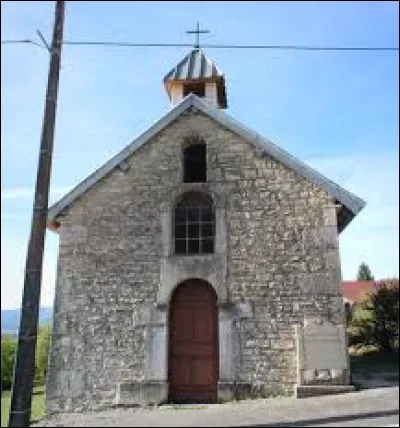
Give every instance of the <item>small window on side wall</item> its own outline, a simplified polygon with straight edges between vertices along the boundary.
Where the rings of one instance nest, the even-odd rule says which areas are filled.
[[[190,183],[197,182],[207,182],[206,153],[206,144],[202,142],[191,144],[185,148],[183,153],[184,171],[184,182]]]

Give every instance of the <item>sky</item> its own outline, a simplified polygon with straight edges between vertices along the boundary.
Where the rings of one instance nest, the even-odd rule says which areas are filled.
[[[210,49],[204,51],[226,75],[228,107],[227,113],[366,201],[367,205],[339,237],[343,280],[355,279],[360,262],[366,261],[376,279],[399,275],[399,52],[295,52],[291,51]],[[192,43],[194,37],[184,32],[194,29],[198,20],[210,33],[201,37],[201,42],[212,44],[241,44],[398,47],[399,19],[399,2],[197,2],[113,2],[66,1],[64,40],[128,41],[138,43]],[[171,106],[161,83],[163,76],[188,52],[189,48],[143,48],[87,47],[70,45],[63,48],[49,203],[56,201],[166,113]],[[1,45],[1,309],[20,307],[32,209],[49,62],[49,54],[44,50],[32,45]],[[39,42],[36,30],[40,30],[50,43],[54,18],[54,2],[1,1],[1,40],[32,38]],[[58,248],[58,235],[47,230],[42,283],[41,306],[49,306],[53,304]]]

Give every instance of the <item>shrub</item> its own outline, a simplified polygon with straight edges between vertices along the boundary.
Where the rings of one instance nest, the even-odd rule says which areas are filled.
[[[399,279],[389,279],[379,281],[373,293],[371,294],[355,309],[353,317],[349,325],[349,345],[365,346],[370,345],[376,346],[380,351],[387,352],[391,352],[399,348]]]
[[[44,325],[39,327],[36,350],[35,363],[35,374],[34,381],[36,385],[41,385],[45,382],[47,367],[48,354],[50,346],[51,329],[49,325]],[[2,390],[10,389],[12,384],[14,366],[17,346],[17,339],[16,337],[5,335],[1,340],[1,384]]]
[[[2,336],[1,341],[1,385],[2,391],[6,389],[10,389],[12,382],[15,357],[16,346],[17,342],[15,337],[9,336]]]
[[[44,383],[46,378],[48,358],[49,349],[50,349],[51,330],[50,325],[44,325],[39,327],[37,342],[36,350],[35,365],[35,383],[40,385]]]

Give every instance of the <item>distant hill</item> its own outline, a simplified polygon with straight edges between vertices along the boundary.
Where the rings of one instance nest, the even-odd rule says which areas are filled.
[[[14,309],[10,310],[1,310],[1,334],[16,334],[18,333],[20,318],[20,309]],[[52,307],[42,307],[39,311],[39,325],[51,323],[52,319]]]

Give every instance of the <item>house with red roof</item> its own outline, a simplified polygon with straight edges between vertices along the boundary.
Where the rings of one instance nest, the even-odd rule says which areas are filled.
[[[367,295],[372,293],[377,285],[376,281],[370,280],[372,281],[343,281],[340,286],[340,291],[342,295],[344,303],[347,321],[351,320],[354,310],[354,306],[362,301]]]
[[[340,287],[340,290],[343,297],[345,303],[349,303],[351,307],[352,306],[373,292],[375,287],[377,286],[377,281],[343,281]]]

